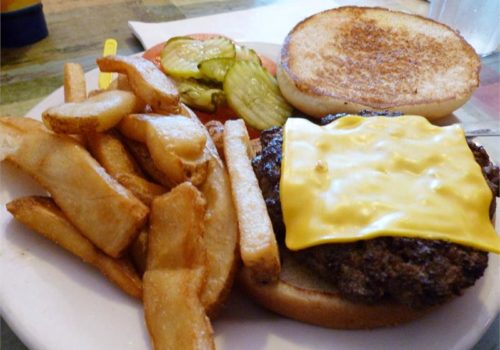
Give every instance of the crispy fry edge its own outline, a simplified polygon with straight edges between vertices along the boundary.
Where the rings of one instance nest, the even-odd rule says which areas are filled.
[[[155,199],[152,204],[148,242],[148,258],[147,269],[144,275],[144,310],[146,323],[155,349],[214,349],[213,331],[200,299],[200,294],[206,280],[206,249],[203,243],[205,204],[202,194],[191,184],[186,182],[176,187],[170,192]]]
[[[250,147],[249,138],[245,124],[242,120],[230,120],[225,123],[224,132],[224,149],[226,162],[228,169],[234,203],[236,207],[240,232],[240,252],[243,262],[252,272],[255,279],[262,282],[276,281],[279,277],[281,267],[278,247],[270,218],[267,211],[267,207],[251,164],[249,155],[251,151]]]
[[[81,65],[76,63],[65,63],[64,68],[64,98],[65,102],[79,102],[84,101],[87,97],[86,85],[86,81],[83,69]]]
[[[16,199],[6,204],[7,209],[14,217],[14,218],[28,227],[38,234],[46,238],[78,257],[84,262],[95,267],[112,282],[123,291],[134,298],[142,299],[142,283],[141,279],[137,274],[128,260],[124,259],[116,259],[109,257],[101,252],[70,223],[64,214],[57,206],[51,198],[39,196],[29,196]]]

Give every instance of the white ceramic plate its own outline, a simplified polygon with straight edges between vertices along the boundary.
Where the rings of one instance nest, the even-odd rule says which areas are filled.
[[[2,315],[20,338],[30,349],[123,349],[150,349],[150,343],[144,323],[141,304],[127,296],[94,270],[47,240],[36,235],[14,220],[4,207],[7,202],[23,195],[44,193],[37,184],[21,172],[4,163],[0,163],[0,303]],[[308,325],[279,317],[256,306],[239,292],[234,291],[223,313],[213,324],[216,336],[217,349],[349,349],[416,349],[468,349],[474,345],[495,317],[499,309],[499,257],[490,253],[490,264],[484,277],[461,297],[440,308],[427,317],[409,324],[392,328],[368,331],[336,331]],[[64,100],[62,88],[55,91],[27,114],[31,117],[40,118],[41,111]],[[270,57],[278,57],[278,46],[270,44],[255,43],[247,45]],[[87,73],[89,89],[97,87],[97,69]]]

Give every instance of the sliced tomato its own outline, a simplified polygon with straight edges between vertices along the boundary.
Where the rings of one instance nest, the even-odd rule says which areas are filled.
[[[161,69],[160,55],[165,43],[161,43],[152,47],[144,52],[143,57],[152,62],[159,68]]]
[[[262,66],[268,70],[273,76],[276,76],[276,63],[271,59],[266,56],[262,55],[258,53],[259,56],[261,60]]]

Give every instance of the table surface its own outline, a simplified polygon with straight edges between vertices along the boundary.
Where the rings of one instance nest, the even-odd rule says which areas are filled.
[[[86,71],[95,68],[95,59],[101,54],[103,41],[110,36],[118,41],[118,54],[127,55],[142,51],[142,46],[132,34],[127,25],[128,20],[151,22],[170,21],[251,8],[278,3],[286,3],[285,0],[110,0],[42,0],[49,33],[48,37],[32,45],[20,48],[1,50],[0,97],[0,114],[22,116],[54,90],[63,84],[63,64],[70,61],[80,63]],[[428,2],[420,0],[382,0],[375,3],[394,9],[425,15],[428,10]],[[499,317],[474,349],[488,350],[499,349]],[[0,349],[26,349],[2,319]],[[376,2],[367,1],[352,1],[353,4],[372,5]]]

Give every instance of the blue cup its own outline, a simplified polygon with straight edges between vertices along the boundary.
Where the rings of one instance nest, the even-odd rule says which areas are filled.
[[[39,3],[21,9],[8,12],[1,12],[1,47],[6,48],[19,47],[34,43],[48,36],[48,31],[43,12],[43,7],[41,3]]]

